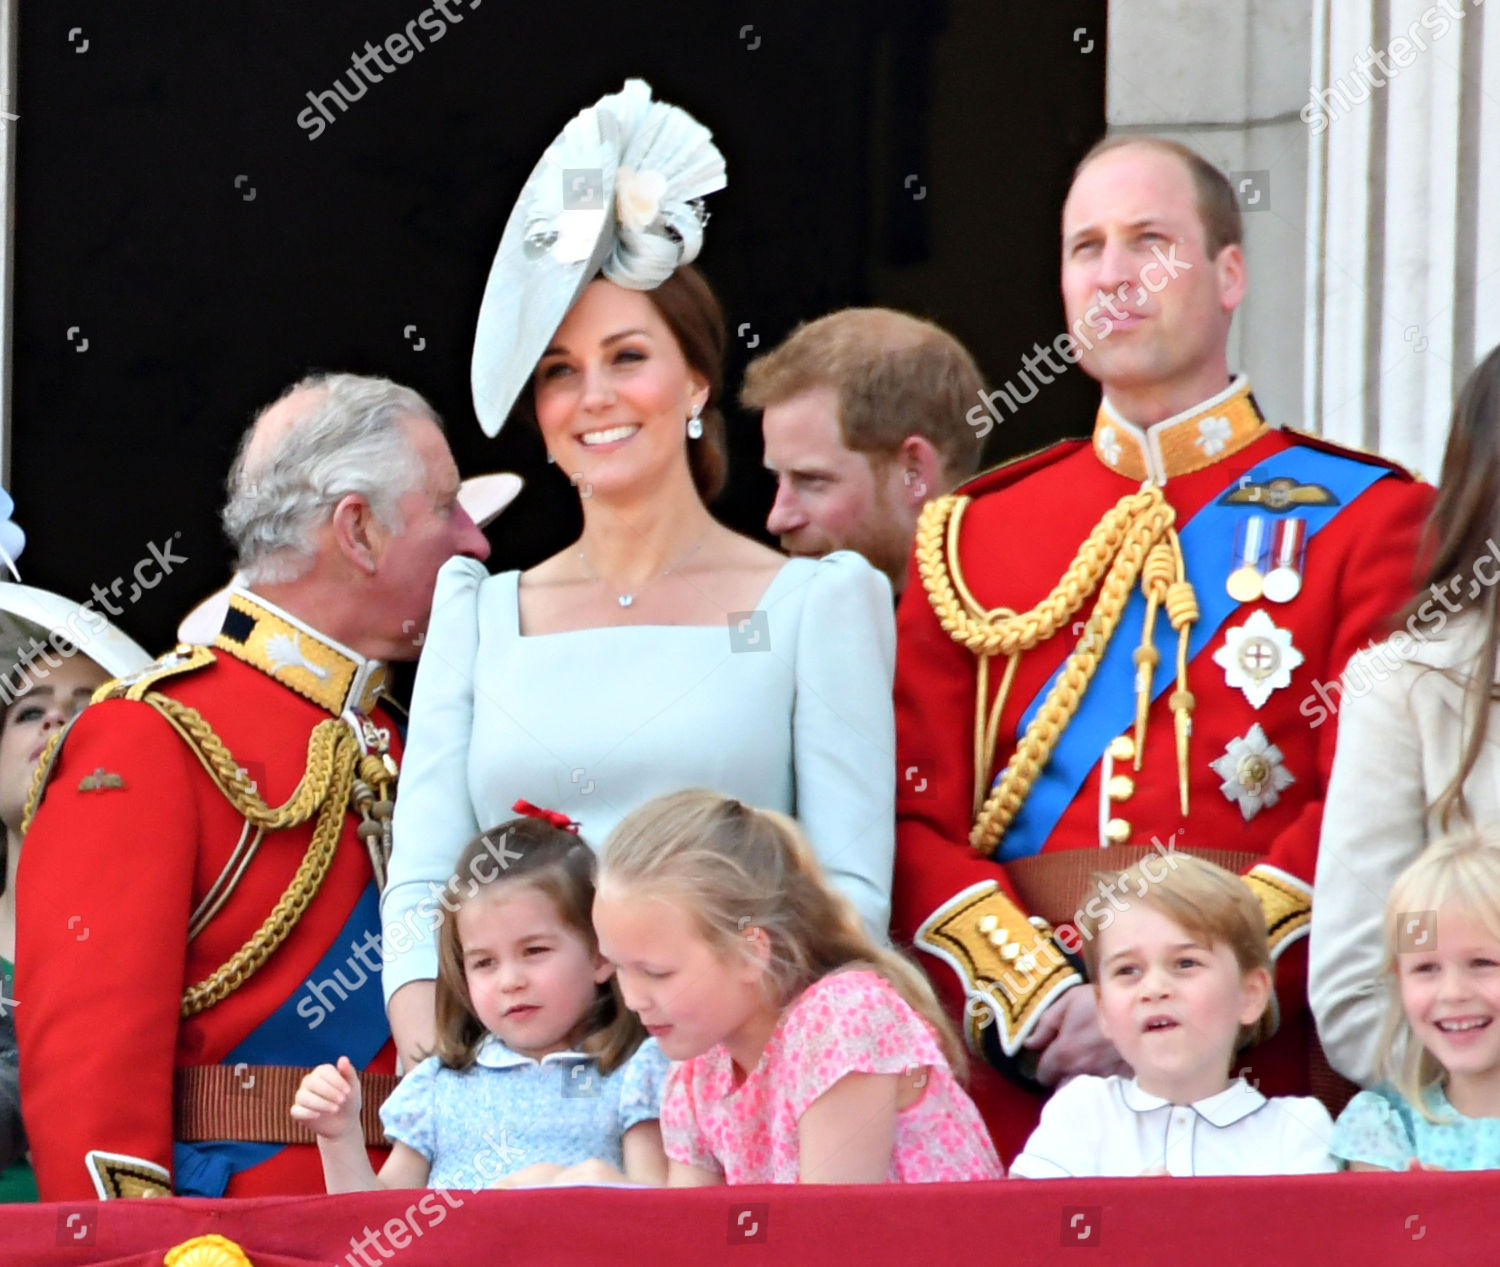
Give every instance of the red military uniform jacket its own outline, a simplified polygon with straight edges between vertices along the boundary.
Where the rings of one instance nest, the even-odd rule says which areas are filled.
[[[898,823],[893,933],[913,943],[974,1048],[1011,1073],[1042,1011],[1083,979],[1075,925],[1091,895],[1095,920],[1109,907],[1088,881],[1089,871],[1118,869],[1142,857],[1140,848],[1199,852],[1243,872],[1265,907],[1277,974],[1280,1033],[1244,1059],[1266,1094],[1305,1092],[1312,1030],[1305,997],[1305,945],[1320,819],[1337,733],[1325,705],[1350,654],[1385,631],[1413,588],[1419,537],[1434,492],[1388,462],[1267,426],[1241,377],[1215,399],[1142,431],[1101,406],[1092,442],[1071,441],[980,476],[954,497],[929,504],[920,524],[912,576],[899,608],[896,682]],[[1014,1155],[1034,1125],[1041,1102],[1032,1091],[980,1068],[972,1089],[1003,1156]],[[1140,551],[1154,539],[1159,602],[1147,650],[1139,652],[1145,615],[1110,624],[1102,595],[1111,588],[1145,610]],[[1229,584],[1248,533],[1251,578],[1270,575],[1270,546],[1284,544],[1301,592],[1269,582],[1280,603]],[[1138,749],[1136,717],[1141,657],[1156,679]],[[1011,765],[1013,781],[991,801],[991,783]],[[994,812],[971,844],[982,801]]]
[[[249,592],[236,590],[215,649],[182,647],[138,675],[104,687],[53,751],[44,799],[27,834],[18,884],[17,1006],[23,1107],[43,1201],[180,1193],[238,1196],[325,1191],[315,1144],[286,1142],[291,1098],[303,1067],[347,1053],[367,1073],[394,1075],[395,1054],[382,1006],[376,866],[349,805],[350,782],[357,772],[366,809],[393,786],[399,742],[376,702],[385,672]],[[273,811],[294,796],[301,783],[306,800],[301,825],[259,831],[242,810],[254,801]],[[298,870],[319,861],[308,852],[323,805],[334,803],[323,835],[325,872],[314,887]],[[240,774],[238,806],[208,770],[218,752],[218,776]],[[169,715],[140,697],[149,691],[166,698]],[[177,705],[196,711],[204,726],[195,730]]]

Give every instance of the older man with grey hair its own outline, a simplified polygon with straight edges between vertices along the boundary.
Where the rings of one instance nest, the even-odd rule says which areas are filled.
[[[265,410],[245,436],[230,475],[223,523],[238,552],[239,570],[257,593],[296,614],[304,612],[320,630],[376,660],[413,659],[426,626],[437,568],[456,553],[486,558],[489,546],[459,503],[459,475],[433,409],[418,393],[387,380],[340,374],[303,379]]]
[[[378,909],[401,741],[379,703],[387,659],[413,656],[425,627],[437,568],[457,552],[484,559],[489,547],[458,501],[459,476],[432,408],[415,392],[383,379],[330,374],[301,381],[257,417],[234,463],[223,521],[238,551],[240,576],[213,647],[185,646],[110,688],[42,758],[47,792],[29,832],[18,891],[20,962],[17,984],[23,1103],[43,1200],[166,1194],[240,1196],[323,1191],[318,1149],[286,1113],[299,1081],[312,1066],[347,1056],[361,1073],[366,1143],[383,1144],[375,1107],[394,1082],[395,1055],[382,1003]]]

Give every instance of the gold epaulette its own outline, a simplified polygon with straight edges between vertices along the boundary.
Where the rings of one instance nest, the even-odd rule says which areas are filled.
[[[90,705],[112,699],[126,699],[137,700],[156,683],[170,677],[198,670],[214,663],[215,655],[209,648],[181,643],[174,651],[159,658],[133,674],[108,680],[96,689],[90,697]],[[52,773],[61,744],[76,718],[54,733],[44,748],[32,776],[23,810],[21,829],[23,835],[30,825]]]
[[[1083,981],[1059,948],[1048,925],[1038,917],[1028,918],[994,881],[983,881],[958,893],[926,919],[913,937],[914,945],[946,962],[958,972],[965,992],[965,1032],[971,1049],[982,1055],[982,1029],[995,1024],[999,1044],[1005,1055],[1015,1057],[1044,1009],[1057,993]]]
[[[91,698],[91,703],[118,698],[138,700],[165,679],[196,671],[214,664],[217,656],[208,647],[183,643],[135,673],[108,681],[95,690]]]
[[[1265,863],[1254,867],[1242,877],[1254,893],[1264,912],[1271,956],[1274,961],[1289,944],[1310,932],[1312,891],[1305,883],[1279,869]]]

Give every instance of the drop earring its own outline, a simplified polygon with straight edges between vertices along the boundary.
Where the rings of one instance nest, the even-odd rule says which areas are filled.
[[[700,404],[695,404],[687,421],[686,432],[689,439],[700,439],[703,434],[703,424],[700,416],[702,408]]]

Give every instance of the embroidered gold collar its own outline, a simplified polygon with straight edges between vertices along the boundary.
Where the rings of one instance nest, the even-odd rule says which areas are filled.
[[[372,711],[387,680],[386,666],[380,661],[366,660],[348,648],[319,633],[266,600],[236,586],[230,590],[228,612],[213,645],[255,668],[338,717],[352,708],[366,714]]]
[[[1254,400],[1247,377],[1239,375],[1221,393],[1189,409],[1144,429],[1119,417],[1107,397],[1100,403],[1092,440],[1095,455],[1110,468],[1133,480],[1165,484],[1169,478],[1200,470],[1250,445],[1270,429]]]

